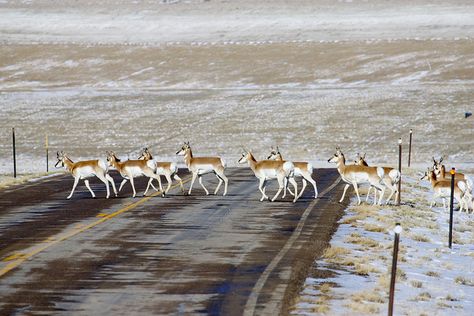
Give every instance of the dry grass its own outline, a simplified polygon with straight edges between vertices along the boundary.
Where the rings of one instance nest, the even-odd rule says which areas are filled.
[[[465,243],[465,242],[462,238],[459,233],[454,233],[453,236],[453,244],[462,245],[466,244]]]
[[[345,248],[339,247],[335,247],[331,246],[327,248],[326,249],[323,254],[323,258],[330,259],[334,259],[339,258],[350,253],[350,250]]]
[[[380,247],[381,246],[380,243],[375,240],[372,239],[367,237],[362,237],[360,234],[356,233],[352,233],[350,236],[345,239],[345,241],[351,243],[356,244],[370,248]]]
[[[389,274],[381,274],[377,282],[381,289],[388,291],[390,284],[391,275]],[[406,281],[407,277],[406,278],[406,273],[401,269],[397,269],[396,278],[396,280],[397,282]]]
[[[373,214],[377,213],[380,209],[381,207],[382,206],[362,204],[364,205],[357,205],[350,207],[350,210],[358,214],[370,215]]]
[[[320,286],[319,291],[320,289],[321,293],[328,294],[331,290],[333,286],[331,283],[324,283]]]
[[[379,306],[373,303],[366,303],[352,302],[344,306],[348,307],[355,312],[365,315],[370,314],[377,314],[381,311],[380,310]]]
[[[412,300],[417,301],[427,301],[431,299],[432,297],[430,293],[428,292],[423,292],[419,294]]]
[[[351,300],[354,302],[360,303],[364,302],[381,303],[385,303],[386,301],[385,297],[381,295],[380,291],[376,290],[372,290],[374,291],[365,291],[356,293],[351,296]]]
[[[318,306],[312,308],[311,311],[312,313],[319,314],[327,314],[330,310],[328,303],[328,300],[321,300],[321,298],[320,298],[314,303]]]
[[[381,226],[369,223],[364,225],[364,229],[367,231],[374,232],[385,232],[387,229]]]
[[[370,272],[371,273],[379,273],[379,270],[370,265],[362,264],[355,264],[355,270],[356,274],[363,276],[368,276]]]
[[[332,298],[331,294],[333,285],[332,283],[322,283],[319,288],[321,295],[319,295],[315,301],[311,301],[307,303],[309,303],[316,306],[312,307],[311,310],[312,313],[321,314],[327,314],[330,310],[329,303]]]
[[[453,301],[451,302],[458,301],[459,301],[459,299],[454,297],[449,294],[445,297],[446,302],[447,301]]]
[[[468,279],[462,276],[459,276],[455,278],[455,283],[461,284],[463,285],[474,286],[474,280]]]
[[[437,304],[438,307],[443,308],[451,308],[451,306],[442,301],[438,301]]]
[[[353,216],[344,218],[340,223],[343,224],[352,224],[358,221],[361,221],[367,218],[368,216],[369,215],[358,214]]]
[[[417,288],[422,288],[423,284],[421,281],[416,280],[412,280],[410,283],[412,287]]]
[[[416,241],[423,242],[431,242],[431,240],[427,237],[423,235],[418,234],[414,234],[410,236],[411,239]]]
[[[424,274],[431,277],[440,277],[440,274],[437,272],[433,271],[429,271]]]

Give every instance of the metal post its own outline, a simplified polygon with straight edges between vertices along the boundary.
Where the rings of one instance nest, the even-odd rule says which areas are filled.
[[[12,128],[12,134],[13,152],[13,163],[14,173],[14,177],[15,179],[17,175],[16,160],[16,145],[15,134],[15,130],[16,129]]]
[[[400,178],[398,184],[398,192],[396,204],[399,205],[400,205],[401,201],[401,177],[402,159],[402,140],[400,137],[398,141],[399,149],[399,162],[398,169],[400,173]]]
[[[399,241],[400,233],[402,232],[402,228],[398,222],[393,230],[395,234],[393,256],[391,274],[390,290],[389,295],[389,300],[388,315],[391,316],[393,315],[394,293],[395,289],[396,274],[398,255]]]
[[[412,142],[412,133],[413,133],[412,129],[410,129],[409,136],[409,145],[408,162],[408,167],[410,167],[411,163],[411,158]]]
[[[454,195],[455,175],[455,168],[452,168],[450,172],[451,174],[451,187],[450,206],[450,210],[449,229],[449,248],[452,248],[452,238],[453,218],[453,209]]]
[[[48,140],[48,136],[46,133],[45,139],[45,143],[46,159],[46,171],[48,174],[49,170],[49,147]]]

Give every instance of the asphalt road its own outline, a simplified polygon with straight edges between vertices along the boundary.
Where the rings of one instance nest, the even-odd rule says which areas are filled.
[[[178,187],[173,188],[165,199],[156,194],[143,198],[131,198],[131,188],[128,184],[118,198],[105,199],[105,187],[97,181],[90,182],[98,198],[92,199],[84,184],[79,185],[72,200],[65,200],[74,181],[71,176],[65,175],[0,191],[0,315],[21,314],[139,315],[148,314],[271,315],[287,313],[314,260],[327,245],[345,206],[337,202],[343,187],[336,169],[317,169],[314,174],[321,197],[315,200],[309,187],[298,202],[293,204],[290,197],[274,202],[259,202],[258,182],[248,168],[228,169],[229,185],[228,196],[204,196],[197,182],[191,196],[183,196]],[[204,181],[208,187],[213,189],[217,183],[214,176],[206,176]],[[136,182],[137,192],[144,192],[145,179]],[[188,179],[188,171],[181,171],[183,178]],[[275,186],[270,186],[266,191],[275,193]],[[119,176],[111,173],[118,184]]]

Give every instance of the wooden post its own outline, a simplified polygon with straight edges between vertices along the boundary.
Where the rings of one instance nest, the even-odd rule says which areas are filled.
[[[400,205],[401,201],[401,178],[402,160],[402,140],[400,137],[398,141],[399,149],[399,162],[398,169],[400,173],[400,178],[398,184],[398,192],[396,204],[399,205]]]
[[[15,130],[16,129],[12,128],[12,134],[13,152],[13,175],[15,179],[17,175],[16,160],[16,145],[15,134]]]
[[[451,174],[451,187],[450,206],[450,210],[449,229],[449,248],[452,248],[452,239],[453,219],[453,209],[454,195],[455,175],[455,168],[452,168],[450,172]]]
[[[396,225],[393,231],[394,231],[395,235],[394,246],[392,263],[391,276],[390,286],[389,299],[388,315],[391,316],[393,315],[394,293],[395,289],[396,276],[397,264],[398,255],[399,241],[400,233],[402,232],[402,228],[400,224],[396,222]]]
[[[49,170],[49,147],[48,140],[48,136],[46,133],[45,139],[45,143],[46,159],[46,171],[48,174]]]
[[[412,143],[412,136],[413,132],[411,128],[410,130],[409,135],[409,145],[408,162],[408,167],[410,167],[411,163],[411,159]]]

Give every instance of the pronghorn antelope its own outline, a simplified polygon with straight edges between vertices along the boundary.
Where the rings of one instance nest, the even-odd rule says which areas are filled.
[[[399,195],[398,188],[398,184],[401,178],[401,174],[397,169],[389,167],[382,167],[384,171],[384,176],[382,179],[384,185],[392,191],[386,202],[388,204],[391,198],[395,193],[394,201],[396,201]],[[359,153],[356,161],[356,165],[365,166],[369,166],[365,159],[365,152],[362,157]],[[367,195],[366,202],[367,202],[372,187],[369,188]]]
[[[436,203],[436,198],[442,198],[443,203],[443,207],[446,211],[446,198],[450,198],[451,194],[451,180],[439,179],[437,178],[436,173],[433,168],[428,168],[424,175],[421,179],[428,178],[432,186],[434,193],[430,208]],[[465,200],[467,187],[465,181],[459,180],[455,182],[454,193],[454,197],[458,203],[461,211],[465,208],[467,212],[467,203]]]
[[[155,173],[166,178],[168,185],[164,193],[167,194],[171,187],[172,181],[171,177],[172,177],[179,182],[181,189],[183,193],[185,192],[182,180],[178,175],[178,167],[176,163],[172,162],[159,162],[154,160],[148,148],[144,148],[141,153],[138,159],[141,160],[147,160],[154,161],[156,170],[155,169]],[[156,190],[156,189],[151,182],[151,186]]]
[[[294,186],[294,195],[293,204],[298,199],[297,184],[294,178],[294,164],[291,162],[285,161],[267,160],[257,161],[253,155],[249,150],[244,150],[244,152],[238,162],[238,163],[243,164],[247,162],[257,178],[260,180],[259,189],[262,193],[261,202],[265,199],[269,199],[265,192],[265,185],[267,180],[274,179],[278,179],[279,189],[271,201],[275,201],[288,181]],[[285,194],[283,196],[284,199]]]
[[[108,167],[106,163],[102,160],[95,160],[81,161],[74,163],[63,151],[59,152],[58,150],[57,155],[58,162],[54,165],[57,169],[59,164],[67,170],[75,178],[72,190],[67,199],[71,198],[79,181],[79,180],[83,179],[86,186],[91,193],[93,198],[95,198],[95,194],[90,187],[88,178],[95,176],[99,178],[106,186],[107,194],[106,198],[109,198],[110,195],[109,182],[111,183],[115,194],[117,197],[117,191],[114,182],[112,178],[108,173]]]
[[[298,197],[299,199],[303,193],[307,185],[307,182],[309,182],[313,185],[314,191],[314,198],[316,199],[318,196],[318,192],[316,182],[312,177],[313,167],[311,163],[305,162],[293,162],[294,166],[294,177],[302,177],[303,186]],[[276,149],[271,148],[271,152],[267,159],[279,161],[283,161],[283,158],[279,149],[277,145]],[[294,195],[289,188],[288,187],[290,194]],[[286,191],[286,184],[284,189]]]
[[[467,190],[465,190],[465,198],[468,202],[466,207],[472,209],[474,206],[472,202],[472,192],[474,184],[471,177],[462,173],[455,172],[455,181],[459,181],[461,180],[465,182]],[[451,180],[451,176],[449,172],[447,174],[446,169],[444,164],[442,164],[444,157],[442,156],[438,162],[433,156],[433,168],[436,175],[437,179],[442,180]]]
[[[433,156],[433,168],[435,172],[437,177],[441,179],[449,179],[449,181],[451,177],[449,172],[447,173],[446,174],[446,169],[444,164],[442,164],[444,157],[441,157],[439,161],[437,161]],[[469,182],[468,177],[465,174],[457,172],[455,174],[455,180],[468,180],[466,183],[468,185],[472,188],[472,186]]]
[[[225,163],[222,158],[218,157],[193,157],[193,155],[189,142],[185,142],[180,150],[176,154],[184,157],[184,161],[188,169],[192,174],[192,179],[189,190],[188,194],[190,195],[192,190],[193,185],[196,179],[196,177],[199,178],[199,182],[205,191],[207,196],[210,194],[202,182],[202,175],[209,173],[214,173],[218,179],[219,182],[213,194],[217,194],[218,190],[224,181],[224,196],[227,194],[228,180],[224,173],[225,167]]]
[[[143,195],[146,195],[153,179],[157,179],[159,184],[160,189],[162,193],[161,195],[164,196],[164,193],[162,189],[161,180],[159,175],[155,174],[156,167],[154,161],[138,160],[128,160],[123,162],[118,158],[114,152],[107,152],[107,160],[110,166],[114,167],[121,175],[124,178],[121,183],[119,189],[119,193],[128,179],[130,181],[133,192],[133,197],[137,196],[134,184],[134,178],[142,176],[146,176],[150,178],[149,179],[147,187]]]
[[[461,180],[465,182],[467,190],[465,190],[464,194],[464,198],[467,203],[467,209],[474,209],[474,205],[472,197],[472,190],[474,187],[474,182],[471,177],[457,171],[454,175],[454,180],[459,181]],[[444,158],[443,156],[437,161],[433,156],[433,168],[435,172],[436,176],[439,180],[451,180],[450,172],[446,173],[446,167],[442,163]]]
[[[340,174],[343,181],[347,183],[344,189],[343,194],[339,202],[342,202],[345,196],[346,192],[351,184],[354,188],[358,199],[358,203],[360,206],[361,201],[358,189],[358,185],[368,183],[376,189],[381,191],[380,199],[378,204],[381,204],[385,189],[382,180],[384,176],[384,169],[380,167],[374,167],[354,165],[346,165],[344,155],[339,148],[336,148],[336,152],[333,157],[328,160],[328,162],[336,163],[338,171]],[[374,200],[374,205],[377,203],[376,198]]]

